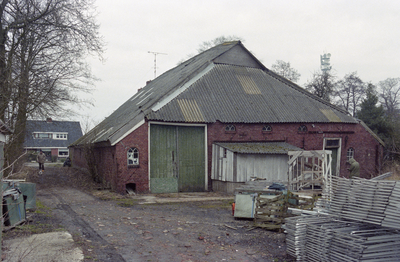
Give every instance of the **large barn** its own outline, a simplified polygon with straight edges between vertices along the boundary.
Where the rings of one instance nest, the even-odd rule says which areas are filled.
[[[299,86],[267,69],[239,40],[216,46],[186,61],[150,82],[93,129],[73,144],[70,149],[74,166],[89,169],[118,192],[134,191],[140,193],[192,192],[197,191],[225,190],[230,184],[243,183],[253,177],[282,180],[287,174],[287,152],[295,150],[332,150],[332,170],[334,175],[348,177],[348,160],[353,156],[361,165],[361,177],[370,178],[379,173],[384,143],[364,124],[341,109],[309,93]],[[230,165],[223,169],[220,165],[225,157]],[[218,173],[230,171],[229,175]]]

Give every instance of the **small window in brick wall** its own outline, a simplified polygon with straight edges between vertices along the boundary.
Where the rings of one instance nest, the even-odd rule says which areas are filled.
[[[139,165],[139,152],[137,148],[130,148],[127,153],[128,166],[134,166]]]
[[[299,133],[303,133],[307,132],[307,127],[305,125],[301,125],[300,127],[299,125],[298,131]]]
[[[347,151],[347,162],[352,158],[354,158],[354,151],[355,153],[354,148],[349,148]]]
[[[266,125],[262,128],[262,132],[272,132],[272,127],[270,125]]]
[[[228,132],[235,132],[236,130],[235,126],[230,124],[231,125],[226,125],[225,127],[225,131]]]

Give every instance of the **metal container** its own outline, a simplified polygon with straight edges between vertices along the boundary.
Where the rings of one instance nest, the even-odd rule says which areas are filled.
[[[5,191],[3,194],[3,211],[4,225],[7,226],[14,226],[19,224],[24,221],[26,220],[25,203],[24,198],[20,191],[16,189],[12,189]]]

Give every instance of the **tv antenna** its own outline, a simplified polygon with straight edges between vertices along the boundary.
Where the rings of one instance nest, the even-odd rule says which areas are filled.
[[[148,53],[150,53],[154,55],[154,78],[156,78],[156,68],[157,70],[156,61],[157,55],[168,55],[165,53],[156,52],[148,51]]]

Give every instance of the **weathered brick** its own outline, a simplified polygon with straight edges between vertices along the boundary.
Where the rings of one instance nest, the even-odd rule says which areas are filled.
[[[323,150],[324,138],[341,138],[340,163],[340,176],[348,177],[347,151],[351,146],[355,151],[355,159],[360,163],[361,171],[361,177],[368,178],[377,174],[380,167],[383,151],[382,145],[360,124],[339,123],[313,124],[304,124],[307,128],[307,132],[302,133],[297,131],[301,124],[297,123],[283,123],[269,124],[272,128],[272,132],[263,132],[262,129],[266,124],[251,124],[239,123],[233,124],[236,128],[236,132],[226,132],[224,123],[217,122],[212,124],[207,124],[207,136],[208,172],[209,190],[211,187],[212,142],[248,142],[283,141],[306,150]],[[149,192],[148,139],[148,123],[146,123],[120,141],[116,145],[107,147],[96,147],[95,152],[97,169],[101,178],[109,182],[112,188],[118,192],[125,193],[125,185],[131,183],[136,185],[136,191],[139,193],[145,193]],[[127,153],[130,148],[137,148],[139,151],[139,167],[129,167],[127,163]],[[73,158],[74,165],[82,167],[87,167],[85,162],[83,153],[79,152],[79,148],[73,148],[71,154]]]

